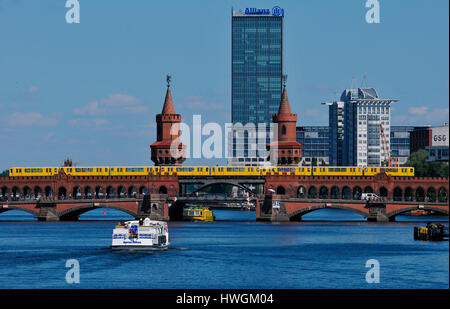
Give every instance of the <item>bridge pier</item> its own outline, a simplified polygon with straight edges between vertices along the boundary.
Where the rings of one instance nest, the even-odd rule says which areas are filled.
[[[35,206],[40,209],[39,210],[39,214],[37,216],[38,221],[50,221],[48,222],[60,221],[60,217],[57,214],[57,208],[56,203],[39,203]]]

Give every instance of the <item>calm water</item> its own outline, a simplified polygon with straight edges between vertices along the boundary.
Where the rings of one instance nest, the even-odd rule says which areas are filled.
[[[401,222],[381,224],[364,222],[363,217],[347,211],[328,209],[317,211],[304,216],[304,222],[298,223],[275,224],[255,222],[255,212],[215,211],[218,222],[208,223],[170,222],[171,247],[168,251],[152,253],[136,253],[112,252],[109,248],[113,228],[118,220],[131,218],[119,211],[98,209],[82,215],[79,222],[58,222],[54,223],[38,222],[26,213],[15,211],[9,211],[0,215],[0,288],[180,288],[294,288],[449,288],[449,242],[422,242],[413,240],[413,226],[423,225],[427,218],[422,223],[410,222],[418,218],[398,217]],[[365,279],[368,270],[365,266],[367,259],[377,259],[380,264],[380,284],[368,284]],[[80,266],[80,284],[67,284],[65,278],[68,270],[65,266],[68,259],[77,259]]]

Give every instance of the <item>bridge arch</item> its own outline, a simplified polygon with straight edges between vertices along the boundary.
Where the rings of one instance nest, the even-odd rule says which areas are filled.
[[[348,186],[344,186],[342,190],[342,199],[347,200],[351,200],[352,198],[351,190]]]
[[[315,186],[311,186],[308,190],[308,198],[313,199],[315,199],[317,196],[317,190]]]
[[[444,187],[440,187],[438,191],[438,196],[439,202],[448,202],[448,193],[446,188]]]
[[[280,185],[280,186],[277,187],[276,194],[281,195],[285,195],[286,193],[286,191],[284,187]]]
[[[361,187],[357,186],[356,185],[353,189],[353,198],[354,200],[358,200],[361,199],[362,191]]]
[[[59,199],[63,198],[67,198],[67,189],[63,186],[62,186],[58,188],[58,197]]]
[[[364,190],[364,193],[373,193],[374,191],[372,187],[370,186],[366,186]]]
[[[404,192],[404,201],[413,201],[413,189],[411,187],[407,187]]]
[[[379,196],[382,197],[387,198],[389,193],[388,194],[388,189],[385,187],[383,186],[379,188]]]
[[[1,186],[0,193],[0,198],[5,199],[8,197],[9,197],[9,191],[8,187],[4,186],[2,188]]]
[[[72,192],[72,197],[75,199],[80,199],[82,195],[81,188],[78,186],[74,186]]]
[[[100,199],[104,197],[104,190],[102,186],[97,186],[95,189],[95,196],[96,198],[100,198]]]
[[[20,189],[16,186],[14,186],[11,191],[12,191],[12,197],[16,198],[20,198],[21,194],[20,193]]]
[[[53,191],[52,187],[48,186],[46,186],[44,190],[44,193],[45,197],[52,197],[53,195]]]
[[[426,199],[430,202],[436,202],[436,189],[433,187],[429,187],[426,194]]]
[[[300,198],[305,198],[306,196],[306,190],[304,186],[299,186],[297,190],[297,197]]]
[[[138,216],[136,215],[138,214],[133,211],[128,209],[117,205],[105,203],[101,203],[97,206],[93,206],[92,204],[84,204],[67,209],[58,213],[58,215],[61,221],[76,220],[77,220],[79,216],[89,211],[100,208],[105,208],[118,210],[128,214],[134,217]]]
[[[322,186],[321,188],[320,186],[319,194],[319,198],[322,199],[328,199],[329,195],[328,194],[328,188],[326,186]]]
[[[106,198],[114,198],[115,196],[115,191],[113,186],[108,186],[106,189]]]
[[[158,192],[160,194],[168,194],[168,190],[166,186],[163,185],[159,187]]]
[[[31,214],[36,217],[38,216],[38,212],[32,210],[25,207],[22,207],[14,205],[9,205],[8,208],[0,208],[0,215],[5,212],[12,210],[18,210],[26,212]]]
[[[30,198],[32,194],[32,191],[30,187],[28,186],[24,186],[22,192],[23,190],[23,197],[28,198]]]
[[[33,191],[34,193],[34,195],[35,197],[42,196],[42,190],[40,186],[35,186]]]
[[[117,194],[119,198],[121,198],[125,197],[126,193],[125,187],[123,186],[119,186],[117,189]]]
[[[290,221],[301,221],[301,217],[304,215],[317,210],[329,208],[330,209],[336,209],[347,210],[361,215],[366,218],[368,217],[368,212],[361,211],[360,209],[355,208],[343,205],[337,205],[333,204],[332,206],[327,206],[323,204],[319,204],[319,205],[310,206],[302,209],[297,210],[289,214],[288,215]]]
[[[396,216],[415,210],[419,209],[418,208],[417,206],[413,206],[411,207],[407,207],[399,209],[397,209],[386,214],[386,215],[389,219],[391,222]],[[423,210],[434,211],[444,215],[449,215],[449,212],[440,208],[427,205],[424,205],[424,207],[419,208]]]
[[[393,200],[396,201],[402,201],[403,199],[403,192],[401,188],[399,187],[395,187],[394,189],[393,196]]]
[[[340,195],[339,188],[337,186],[333,186],[331,189],[331,199],[339,199]]]
[[[90,186],[86,186],[84,190],[85,197],[88,198],[92,198],[92,188]]]
[[[137,191],[136,187],[132,185],[132,187],[131,185],[128,189],[128,196],[131,197],[135,197],[137,195]]]
[[[146,186],[141,186],[139,189],[139,193],[140,195],[144,195],[148,194],[148,190]]]
[[[425,199],[425,192],[423,188],[422,187],[418,187],[416,190],[415,195],[416,201],[421,201],[422,203]]]

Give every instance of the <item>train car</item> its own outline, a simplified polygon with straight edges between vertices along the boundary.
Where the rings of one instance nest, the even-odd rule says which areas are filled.
[[[312,175],[323,176],[362,176],[363,174],[363,168],[361,167],[331,167],[326,166],[322,167],[313,167],[312,170]]]
[[[367,176],[371,176],[384,172],[388,175],[397,176],[404,176],[402,177],[414,176],[414,168],[410,167],[365,167],[364,170],[364,175]]]
[[[151,175],[155,175],[159,173],[160,167],[152,167],[146,166],[136,167],[124,166],[121,166],[117,167],[109,167],[109,175],[114,176],[145,176],[151,174]]]
[[[15,167],[9,169],[9,177],[30,176],[52,176],[59,173],[59,168],[49,167]]]
[[[107,167],[75,167],[71,166],[73,167],[63,167],[59,168],[62,169],[67,175],[76,176],[109,176],[109,168]]]
[[[204,166],[191,166],[189,167],[175,167],[174,169],[174,173],[175,171],[177,175],[182,176],[201,176],[210,175],[210,167]]]
[[[310,167],[296,167],[295,174],[295,175],[304,176],[308,176],[312,174],[312,168]]]
[[[216,176],[251,176],[260,175],[260,167],[235,167],[221,166],[217,166],[215,167],[211,167],[211,175]]]

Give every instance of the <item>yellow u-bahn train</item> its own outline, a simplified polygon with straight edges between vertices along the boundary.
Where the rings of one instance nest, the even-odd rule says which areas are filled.
[[[372,176],[383,172],[389,175],[396,176],[414,176],[414,167],[334,167],[330,166],[308,167],[303,166],[299,167],[254,167],[202,166],[146,166],[140,167],[120,166],[118,167],[15,167],[9,169],[9,177],[30,176],[52,176],[59,173],[62,169],[65,174],[75,176],[132,176],[159,175],[200,176],[262,176],[279,174],[305,176]]]

